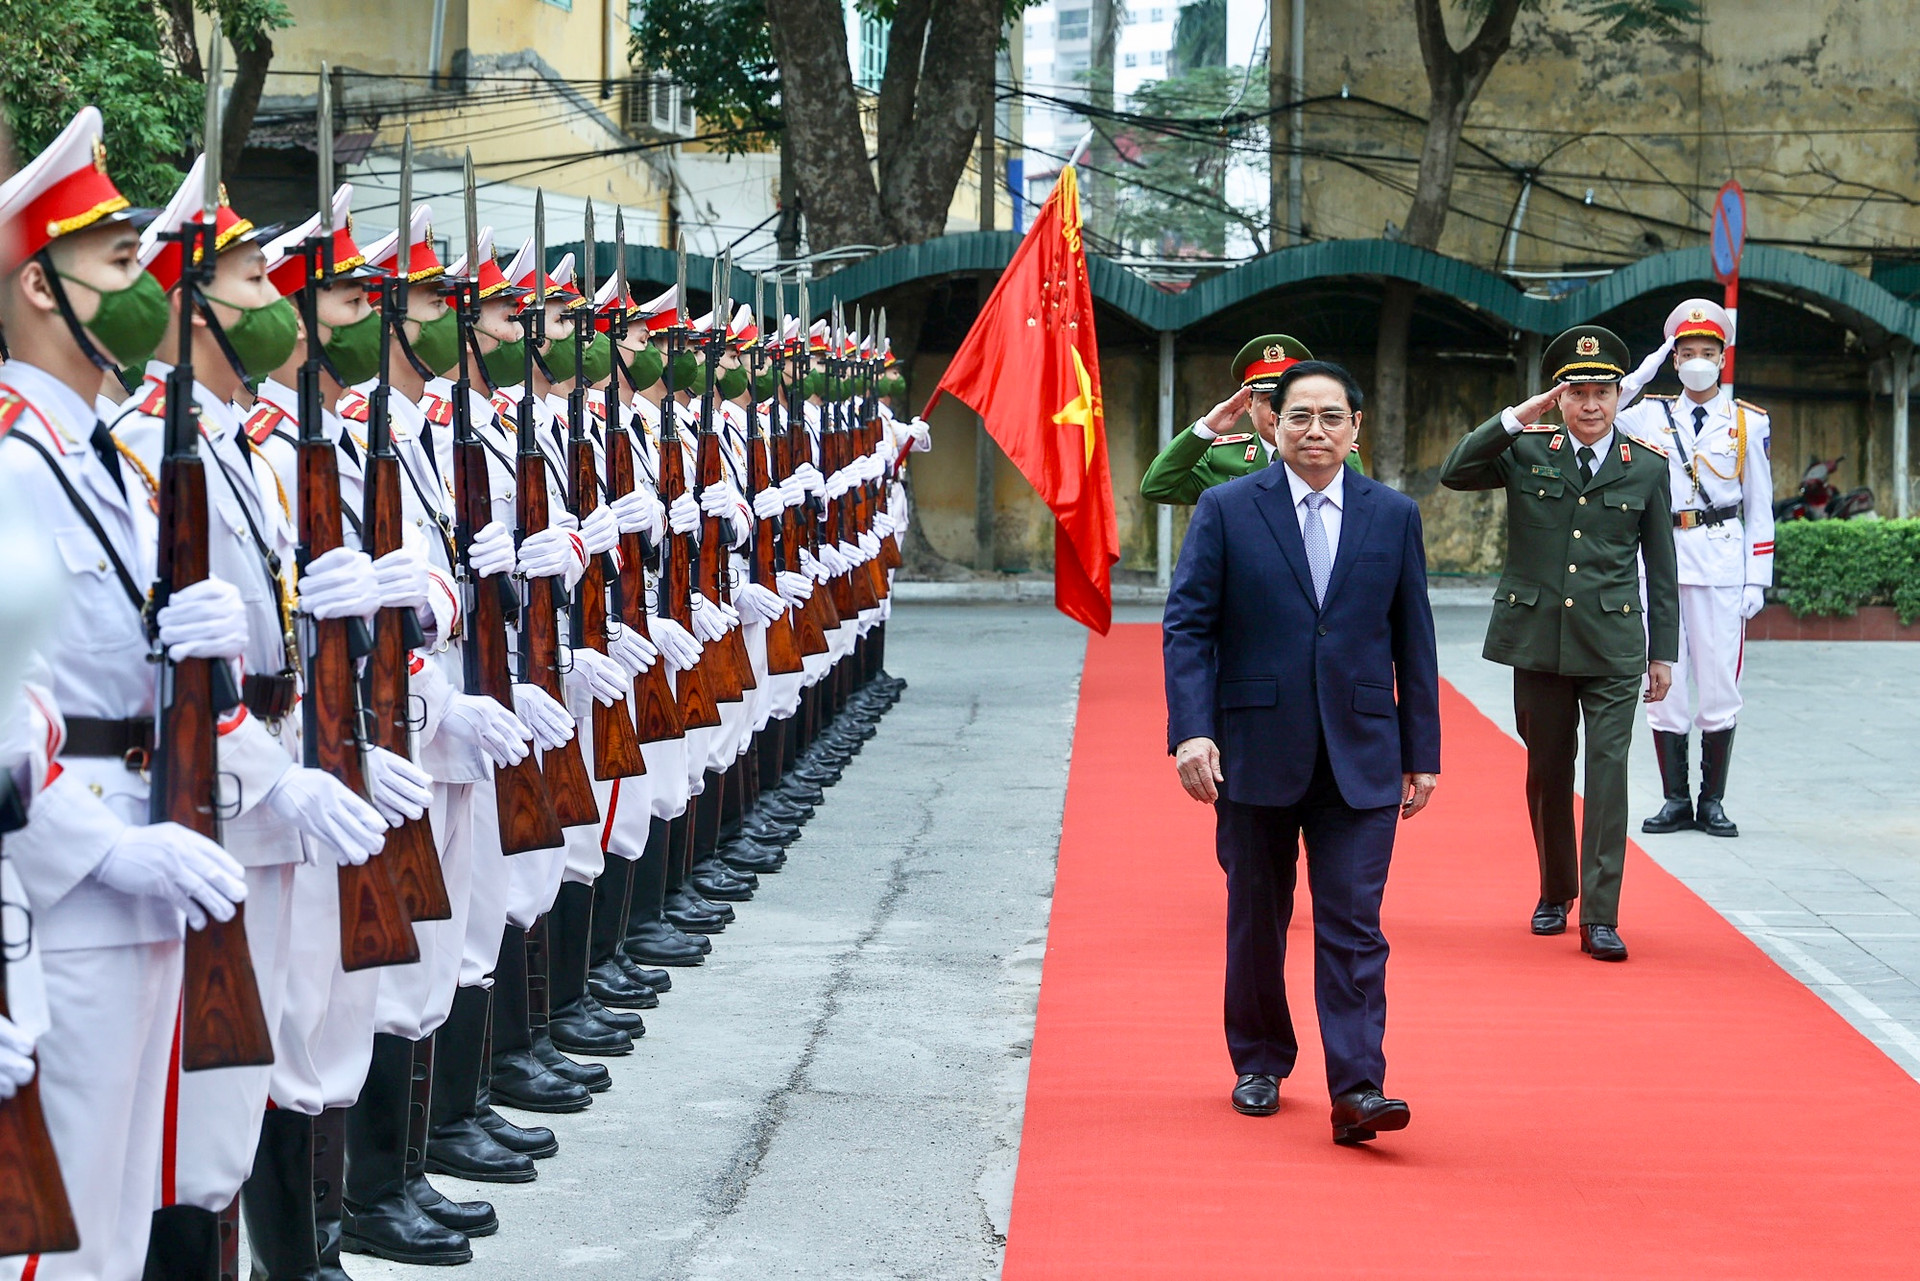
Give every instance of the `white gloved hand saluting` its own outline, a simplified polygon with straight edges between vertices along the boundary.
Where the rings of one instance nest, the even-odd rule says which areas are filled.
[[[776,580],[781,596],[795,605],[799,605],[811,598],[815,585],[814,581],[809,575],[788,571],[777,571]]]
[[[359,865],[381,850],[388,827],[380,812],[328,773],[318,769],[295,766],[287,771],[267,794],[260,804],[279,819],[331,849],[339,863]]]
[[[711,643],[723,639],[727,631],[727,621],[724,614],[702,594],[694,593],[691,600],[691,619],[693,632],[701,641]]]
[[[583,646],[570,649],[571,660],[563,678],[571,697],[584,694],[604,706],[609,706],[625,697],[630,687],[630,678],[626,677],[618,663],[597,651]]]
[[[654,642],[671,667],[678,671],[685,671],[697,664],[702,652],[702,645],[689,631],[672,619],[656,618],[650,624]]]
[[[426,609],[428,605],[429,569],[424,549],[417,543],[406,544],[372,562],[379,590],[379,604],[384,608]]]
[[[242,868],[220,845],[174,822],[127,827],[90,875],[99,882],[126,895],[160,898],[185,913],[190,928],[203,928],[209,916],[222,922],[234,919],[235,905],[245,900],[247,889]]]
[[[630,683],[641,674],[649,670],[658,659],[658,650],[637,628],[622,626],[610,626],[608,638],[608,654],[621,668]]]
[[[550,527],[524,539],[520,544],[518,558],[518,571],[526,578],[550,578],[564,576],[574,558],[575,541],[567,532],[558,528]]]
[[[513,687],[516,709],[520,718],[532,731],[536,745],[543,751],[551,751],[562,746],[573,737],[575,726],[574,720],[564,707],[535,684],[516,683]]]
[[[756,623],[770,622],[784,614],[787,608],[786,603],[778,593],[760,584],[751,582],[743,585],[735,592],[735,604],[743,619]]]
[[[514,765],[525,759],[531,750],[532,732],[514,713],[490,696],[455,693],[441,723],[442,733],[450,730],[465,740],[476,744],[495,767]]]
[[[769,487],[756,492],[753,502],[753,512],[756,519],[763,521],[772,520],[781,514],[787,505],[781,490],[776,487]]]
[[[607,506],[599,506],[580,523],[579,535],[589,556],[600,555],[612,550],[617,546],[621,532],[616,514]]]
[[[1748,584],[1744,585],[1741,610],[1742,618],[1749,620],[1756,616],[1766,605],[1765,587],[1757,584]]]
[[[653,494],[635,490],[612,502],[611,508],[617,520],[621,534],[638,533],[657,544],[664,530],[665,507]]]
[[[674,499],[668,507],[668,530],[677,535],[688,535],[694,533],[698,528],[700,520],[700,506],[689,491]]]
[[[1666,362],[1675,344],[1675,339],[1669,337],[1662,346],[1648,355],[1637,368],[1621,380],[1619,387],[1618,409],[1626,409],[1640,393],[1653,379]]]
[[[0,1102],[10,1099],[33,1078],[35,1067],[33,1057],[34,1042],[8,1018],[0,1015]]]
[[[317,619],[371,618],[382,605],[381,583],[370,558],[364,553],[341,546],[327,552],[311,561],[299,578],[298,589],[301,610]]]
[[[157,613],[159,639],[171,659],[211,658],[232,659],[242,656],[249,636],[244,604],[237,588],[221,579],[210,577],[172,593],[168,604]]]
[[[469,546],[469,564],[474,574],[481,577],[489,577],[513,572],[516,564],[516,554],[511,533],[503,523],[497,520],[488,523],[475,533]]]
[[[364,757],[364,774],[370,801],[390,827],[399,827],[406,821],[422,818],[432,801],[432,777],[408,759],[385,748],[373,747]]]

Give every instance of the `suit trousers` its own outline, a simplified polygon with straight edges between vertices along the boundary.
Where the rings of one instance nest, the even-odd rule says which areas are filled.
[[[1358,809],[1345,804],[1323,749],[1306,793],[1292,806],[1246,805],[1221,797],[1216,803],[1216,845],[1228,889],[1225,1031],[1236,1074],[1291,1075],[1299,1050],[1286,995],[1284,968],[1296,884],[1299,847],[1304,836],[1315,937],[1315,996],[1330,1095],[1338,1095],[1368,1084],[1384,1088],[1385,968],[1389,949],[1380,925],[1380,907],[1398,822],[1398,806]]]
[[[1527,748],[1526,794],[1538,860],[1542,899],[1554,904],[1580,899],[1580,924],[1616,926],[1628,822],[1628,758],[1642,676],[1575,676],[1515,668],[1514,699],[1517,729]],[[1583,717],[1586,734],[1584,823],[1576,846],[1573,815],[1574,767]]]

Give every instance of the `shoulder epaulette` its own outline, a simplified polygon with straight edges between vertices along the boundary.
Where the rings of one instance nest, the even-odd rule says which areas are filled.
[[[1742,399],[1736,399],[1735,403],[1746,410],[1750,413],[1757,413],[1763,415],[1768,415],[1769,411],[1764,408]]]
[[[1667,394],[1661,394],[1645,393],[1640,399],[1665,402],[1669,403],[1678,400],[1677,395]]]
[[[350,389],[341,398],[336,407],[336,411],[342,418],[361,423],[368,423],[370,416],[370,401],[364,393]]]
[[[1635,445],[1642,447],[1658,455],[1664,459],[1668,457],[1667,451],[1660,445],[1642,437],[1622,432],[1625,437]]]
[[[443,427],[451,424],[453,417],[453,408],[451,400],[429,393],[422,399],[421,408],[426,419],[434,425]]]
[[[243,430],[250,441],[257,446],[263,444],[283,422],[288,421],[290,417],[282,408],[263,400],[258,402],[243,424]]]
[[[1210,447],[1239,444],[1254,439],[1253,434],[1249,433],[1236,434],[1216,437]]]
[[[1538,423],[1530,425],[1523,425],[1522,434],[1561,432],[1563,428],[1556,425],[1544,423]]]

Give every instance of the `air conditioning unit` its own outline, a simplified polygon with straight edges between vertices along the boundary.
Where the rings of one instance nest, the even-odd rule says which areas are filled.
[[[682,87],[665,77],[652,77],[626,82],[622,93],[622,125],[630,132],[648,131],[674,137],[693,137],[697,128],[696,114],[689,98]]]

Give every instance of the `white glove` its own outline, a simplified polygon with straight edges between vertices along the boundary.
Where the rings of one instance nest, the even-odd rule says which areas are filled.
[[[450,729],[467,741],[476,743],[495,767],[517,764],[528,756],[533,735],[531,730],[514,713],[490,696],[455,693],[441,723],[442,732]]]
[[[787,605],[779,593],[757,583],[746,583],[736,591],[735,603],[743,618],[750,622],[761,623],[771,622],[786,612]]]
[[[798,507],[804,503],[807,491],[803,479],[795,472],[780,483],[779,490],[783,504],[787,508]]]
[[[873,525],[873,534],[878,538],[884,538],[895,532],[893,519],[886,511],[880,511],[875,513]]]
[[[652,667],[657,660],[659,652],[655,646],[634,627],[609,627],[608,656],[619,664],[629,683]]]
[[[316,619],[336,619],[356,616],[370,619],[382,605],[381,583],[371,560],[365,553],[341,546],[311,561],[299,579],[298,588],[301,609]]]
[[[879,556],[881,549],[881,544],[879,536],[871,532],[863,532],[857,535],[857,540],[865,559],[871,560]]]
[[[779,571],[776,575],[780,593],[783,598],[795,605],[799,605],[810,599],[814,589],[814,580],[807,575],[788,571]]]
[[[845,495],[854,483],[853,479],[849,474],[849,469],[840,469],[826,479],[824,489],[825,498],[836,499]]]
[[[1670,336],[1662,346],[1648,355],[1634,371],[1620,381],[1618,407],[1624,410],[1653,379],[1667,360],[1676,341]]]
[[[799,553],[803,573],[809,576],[817,584],[823,584],[832,576],[832,572],[823,560],[802,548]],[[827,549],[823,544],[822,551]]]
[[[595,650],[583,646],[570,649],[571,661],[564,678],[570,697],[583,693],[602,705],[609,706],[625,697],[629,691],[631,680],[615,660]]]
[[[291,767],[260,802],[271,813],[308,836],[332,848],[340,864],[361,864],[383,848],[387,826],[379,811],[331,775],[317,768]]]
[[[242,656],[249,636],[244,604],[236,587],[223,580],[211,577],[173,592],[167,605],[158,612],[159,639],[173,660],[200,658],[234,659]]]
[[[656,618],[650,624],[655,643],[671,667],[678,671],[689,670],[699,661],[703,646],[689,631],[672,619]]]
[[[726,636],[727,624],[725,616],[716,606],[701,594],[693,593],[691,604],[692,631],[703,642],[717,642]]]
[[[564,576],[575,557],[575,544],[572,536],[563,529],[550,527],[524,539],[519,546],[518,570],[525,578],[548,578]]]
[[[163,899],[185,913],[191,929],[203,928],[209,915],[222,922],[233,919],[236,904],[245,899],[247,890],[242,867],[219,845],[179,824],[165,822],[126,828],[91,874],[95,880],[123,894]]]
[[[34,1046],[32,1038],[28,1037],[9,1019],[0,1015],[0,1102],[12,1098],[19,1088],[29,1083],[34,1076],[35,1064],[32,1055]]]
[[[664,530],[665,507],[653,494],[635,490],[612,502],[611,508],[619,524],[621,534],[639,533],[657,544]]]
[[[423,548],[417,544],[404,545],[372,562],[379,589],[379,603],[381,607],[405,608],[419,610],[427,608],[429,581],[428,562]]]
[[[722,600],[714,603],[726,620],[730,629],[741,625],[743,620],[739,611],[730,602]]]
[[[913,441],[912,452],[927,452],[931,450],[930,426],[923,418],[914,417],[907,426]]]
[[[390,827],[399,827],[403,822],[423,817],[432,801],[432,777],[405,757],[384,748],[374,747],[365,754],[364,776],[371,802]]]
[[[677,535],[686,535],[694,533],[698,528],[700,520],[700,506],[689,491],[674,499],[668,507],[668,530]]]
[[[469,563],[474,574],[482,578],[512,572],[517,561],[511,533],[503,523],[496,520],[489,523],[474,534],[469,547]]]
[[[787,505],[782,490],[776,487],[770,487],[756,492],[753,502],[753,513],[757,520],[766,521],[774,519],[782,513]]]
[[[806,493],[821,494],[825,489],[825,480],[815,465],[810,462],[803,462],[794,468],[792,478],[798,480]]]
[[[847,573],[852,567],[852,562],[846,559],[833,544],[823,543],[818,554],[818,559],[827,572],[829,577]]]
[[[599,506],[580,523],[579,535],[589,555],[600,555],[612,550],[617,546],[621,531],[616,514],[608,506]]]
[[[707,485],[700,493],[699,504],[702,511],[706,516],[719,519],[731,518],[744,507],[744,502],[729,483]]]
[[[1766,606],[1765,587],[1757,584],[1748,584],[1744,586],[1741,613],[1743,619],[1752,619]]]
[[[522,721],[531,729],[535,743],[543,752],[559,748],[572,738],[575,727],[574,720],[564,707],[536,685],[516,683],[513,687],[517,713]]]

